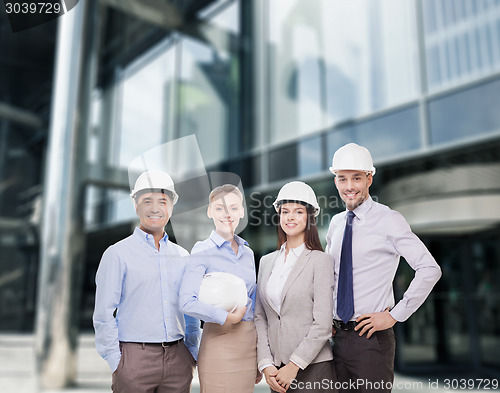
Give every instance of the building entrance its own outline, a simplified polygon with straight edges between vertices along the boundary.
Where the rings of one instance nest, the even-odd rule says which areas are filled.
[[[444,236],[430,236],[422,237],[442,269],[443,275],[428,299],[420,309],[405,323],[399,325],[399,342],[398,364],[401,370],[420,370],[428,372],[430,368],[436,371],[460,372],[469,371],[473,373],[500,375],[500,292],[500,229],[496,229],[474,234],[448,237]],[[395,288],[397,298],[402,295],[400,288],[406,288],[413,275],[413,271],[403,262],[398,272]]]

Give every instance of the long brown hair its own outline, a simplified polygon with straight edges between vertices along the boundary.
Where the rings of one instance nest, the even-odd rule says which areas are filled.
[[[307,249],[312,250],[324,251],[320,241],[317,227],[316,223],[315,212],[314,208],[310,205],[299,201],[292,201],[301,204],[306,207],[307,215],[307,224],[305,230],[304,241]],[[280,223],[278,221],[277,230],[278,236],[278,240],[277,249],[279,250],[286,241],[288,237],[281,227]],[[281,206],[280,206],[278,214],[279,216],[281,213]]]

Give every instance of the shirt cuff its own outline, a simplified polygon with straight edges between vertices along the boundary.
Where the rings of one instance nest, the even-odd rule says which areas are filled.
[[[260,371],[269,366],[274,365],[273,360],[270,358],[265,358],[258,362],[258,367],[259,371]]]
[[[263,372],[265,368],[270,367],[275,365],[271,363],[267,363],[265,364],[264,364],[260,366],[259,367],[259,371],[262,373]]]
[[[295,354],[292,354],[291,358],[290,356],[290,361],[291,361],[295,364],[301,369],[304,370],[308,365],[308,363]]]
[[[121,358],[121,352],[117,352],[110,355],[106,358],[106,360],[110,368],[112,373],[114,373],[116,370],[120,362]]]
[[[299,364],[295,361],[291,359],[289,360],[296,365],[298,367],[303,370],[305,369],[299,365],[301,364]]]
[[[405,321],[411,316],[412,312],[408,310],[402,305],[398,303],[389,313],[395,320],[399,322],[403,322]]]
[[[219,324],[223,326],[227,318],[228,312],[222,309],[218,308],[216,308],[216,313],[215,311],[214,320]]]

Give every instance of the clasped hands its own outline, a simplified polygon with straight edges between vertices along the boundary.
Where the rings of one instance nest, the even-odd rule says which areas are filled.
[[[299,368],[297,365],[290,361],[288,364],[282,367],[278,370],[275,366],[270,366],[266,367],[263,371],[267,383],[271,388],[271,389],[279,393],[285,393],[288,389],[292,381],[296,378]]]

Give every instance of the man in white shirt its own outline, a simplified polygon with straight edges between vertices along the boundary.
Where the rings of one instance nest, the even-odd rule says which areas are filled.
[[[441,275],[440,268],[421,240],[414,234],[401,214],[372,200],[369,193],[375,171],[370,153],[365,147],[350,143],[338,149],[334,156],[330,170],[335,176],[335,183],[340,196],[346,205],[346,211],[332,217],[328,232],[326,252],[334,257],[335,280],[333,313],[334,317],[334,361],[341,393],[348,391],[371,392],[391,392],[394,375],[395,336],[392,327],[397,321],[402,322],[409,318],[425,300]],[[415,276],[400,301],[395,305],[392,285],[401,255],[415,271]]]

